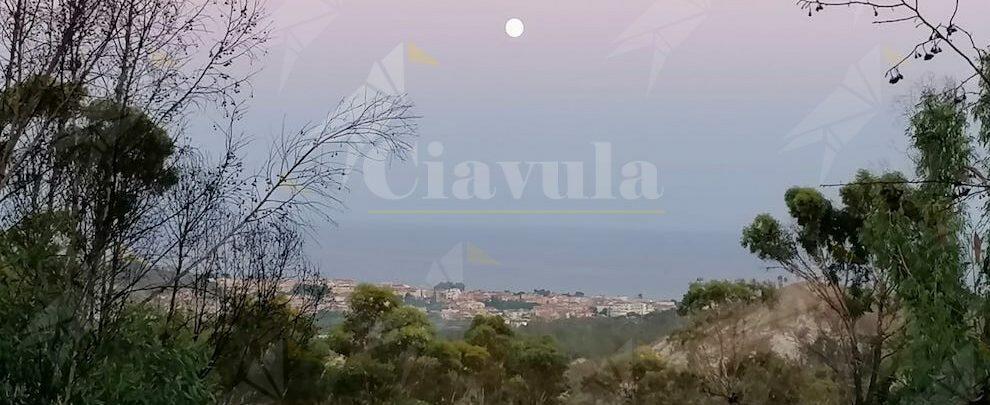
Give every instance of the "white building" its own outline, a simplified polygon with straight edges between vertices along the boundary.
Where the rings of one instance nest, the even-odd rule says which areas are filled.
[[[653,312],[654,310],[653,306],[645,302],[621,302],[619,303],[613,303],[599,308],[597,312],[604,312],[606,316],[613,317],[627,316],[631,314],[638,315],[645,315]]]

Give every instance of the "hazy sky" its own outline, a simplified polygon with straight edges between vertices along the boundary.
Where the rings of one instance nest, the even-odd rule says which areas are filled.
[[[783,215],[782,195],[788,186],[841,182],[858,169],[906,168],[908,159],[900,100],[925,80],[925,71],[964,72],[947,56],[901,70],[907,78],[899,86],[888,86],[883,72],[924,35],[910,28],[872,25],[872,9],[830,9],[811,18],[790,0],[732,1],[725,0],[511,1],[286,0],[270,2],[275,36],[253,82],[254,99],[244,125],[261,144],[284,123],[290,128],[322,119],[338,102],[366,83],[373,69],[389,70],[387,81],[408,93],[422,118],[418,151],[422,158],[429,141],[442,141],[447,174],[456,163],[475,159],[495,167],[498,161],[583,161],[589,167],[594,159],[593,142],[611,142],[614,162],[649,161],[659,169],[664,194],[658,200],[549,200],[535,187],[521,199],[507,198],[500,173],[491,173],[498,192],[493,200],[423,200],[421,192],[396,202],[375,197],[356,177],[338,227],[319,232],[315,259],[333,276],[426,283],[429,266],[459,242],[469,242],[488,253],[500,264],[486,270],[465,270],[464,280],[479,287],[584,289],[590,291],[676,295],[693,278],[765,275],[764,270],[735,244],[739,229],[761,211]],[[665,215],[377,215],[368,211],[412,209],[469,210],[523,209],[580,210],[665,210]],[[407,163],[391,166],[391,183],[400,190],[426,175],[424,165]],[[985,1],[965,0],[960,23],[983,29],[990,8]],[[509,17],[523,20],[524,35],[511,39],[503,29]],[[402,63],[382,60],[397,50]]]

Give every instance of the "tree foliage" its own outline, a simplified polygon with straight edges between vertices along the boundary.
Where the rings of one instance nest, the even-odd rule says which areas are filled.
[[[684,315],[710,309],[714,309],[720,306],[756,303],[772,303],[776,297],[776,289],[774,285],[764,282],[756,282],[717,280],[693,282],[679,304],[678,311]]]

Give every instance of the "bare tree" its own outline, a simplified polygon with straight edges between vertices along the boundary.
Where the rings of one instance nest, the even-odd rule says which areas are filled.
[[[242,349],[229,341],[255,309],[289,305],[301,322],[311,315],[319,297],[295,292],[294,285],[315,282],[316,270],[303,253],[305,231],[317,220],[333,220],[334,210],[341,209],[355,158],[403,158],[417,131],[411,103],[406,97],[366,91],[345,99],[323,123],[278,135],[261,167],[248,167],[238,124],[243,112],[239,104],[251,74],[234,74],[253,58],[268,35],[259,0],[203,1],[169,0],[63,0],[41,3],[25,0],[1,0],[0,5],[0,67],[5,79],[0,97],[0,225],[6,227],[46,213],[64,214],[74,228],[64,237],[65,249],[79,256],[79,267],[70,268],[63,300],[73,324],[96,338],[72,343],[72,372],[85,373],[96,345],[117,333],[116,324],[130,305],[155,304],[167,312],[164,340],[173,332],[189,330],[198,338],[208,339],[214,351],[206,373],[232,350]],[[186,114],[218,107],[229,120],[217,129],[228,141],[218,159],[183,142],[181,124]]]
[[[253,57],[269,36],[260,0],[235,0],[222,2],[179,0],[62,0],[50,2],[23,0],[4,0],[0,5],[0,32],[3,42],[0,48],[0,69],[3,73],[4,104],[19,106],[0,115],[0,193],[4,192],[11,176],[35,154],[44,150],[63,122],[42,115],[40,99],[17,94],[12,89],[34,78],[54,84],[63,83],[85,89],[89,97],[109,100],[143,111],[161,125],[168,125],[187,112],[190,106],[204,107],[208,102],[224,106],[238,103],[238,95],[250,76],[234,74],[234,66]]]
[[[921,0],[891,0],[887,1],[869,0],[837,1],[799,0],[798,4],[812,16],[817,12],[822,12],[827,8],[850,7],[860,7],[872,9],[874,16],[873,24],[913,24],[921,30],[926,37],[916,42],[907,55],[892,66],[886,74],[892,84],[904,79],[899,69],[911,60],[931,60],[945,50],[949,50],[964,61],[973,71],[961,82],[960,87],[976,77],[984,85],[990,85],[990,74],[983,65],[986,61],[990,50],[985,46],[978,45],[971,31],[959,24],[960,6],[959,0],[922,2]],[[940,19],[930,10],[937,2],[941,6],[952,5],[952,14],[946,19]]]
[[[269,158],[257,173],[246,175],[232,125],[227,127],[228,149],[220,163],[212,170],[198,169],[200,160],[195,159],[185,180],[175,187],[167,202],[152,218],[165,218],[161,221],[152,221],[156,229],[168,230],[166,236],[153,245],[157,251],[152,256],[162,258],[153,266],[144,267],[128,294],[147,294],[145,300],[162,300],[170,313],[182,312],[196,334],[209,337],[215,349],[214,362],[227,350],[232,327],[249,315],[254,305],[266,305],[287,298],[300,316],[312,316],[320,298],[296,289],[300,286],[319,285],[316,269],[305,261],[302,249],[302,233],[316,220],[332,220],[332,212],[342,206],[347,187],[345,180],[354,157],[369,156],[403,157],[410,147],[416,129],[412,106],[405,97],[362,92],[345,101],[324,123],[280,136],[274,141]],[[154,276],[166,268],[166,278]]]

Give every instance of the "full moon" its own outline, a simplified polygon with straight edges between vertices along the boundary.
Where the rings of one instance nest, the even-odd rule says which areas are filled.
[[[519,37],[523,34],[524,30],[524,24],[520,19],[516,18],[511,18],[506,22],[505,27],[505,31],[510,37],[515,38]]]

